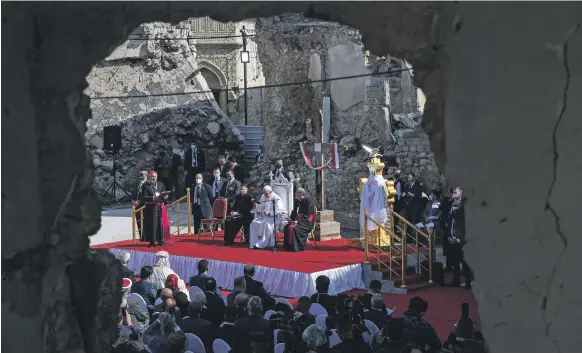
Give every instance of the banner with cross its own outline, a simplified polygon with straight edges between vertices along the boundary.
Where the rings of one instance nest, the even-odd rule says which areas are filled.
[[[304,160],[311,170],[321,171],[327,167],[334,169],[339,169],[340,165],[339,160],[339,151],[340,147],[335,143],[313,143],[301,142],[300,147]],[[312,153],[310,157],[310,152]]]

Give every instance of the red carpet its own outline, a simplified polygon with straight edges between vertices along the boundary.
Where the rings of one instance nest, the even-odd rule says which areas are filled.
[[[308,244],[304,252],[289,252],[280,248],[274,253],[270,250],[259,250],[249,249],[237,239],[235,245],[225,246],[223,241],[222,232],[218,232],[213,243],[209,233],[203,234],[199,242],[196,236],[175,236],[172,243],[168,243],[165,248],[172,255],[204,258],[237,263],[252,263],[256,265],[279,269],[296,271],[306,273],[311,273],[364,262],[364,253],[360,250],[348,247],[346,239],[341,239],[322,242],[318,242],[318,250],[316,250],[312,242]],[[163,249],[160,247],[147,248],[148,244],[137,241],[133,245],[132,240],[98,245],[92,248],[103,248],[108,249],[113,248],[154,253]],[[282,246],[282,234],[277,243]]]

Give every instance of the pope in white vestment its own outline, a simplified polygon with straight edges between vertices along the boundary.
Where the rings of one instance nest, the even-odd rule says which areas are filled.
[[[263,248],[274,247],[275,243],[274,230],[275,227],[273,215],[273,200],[275,204],[276,223],[280,221],[280,214],[284,211],[281,199],[278,195],[273,192],[270,186],[264,186],[263,193],[256,207],[254,220],[250,223],[250,237],[249,248]]]

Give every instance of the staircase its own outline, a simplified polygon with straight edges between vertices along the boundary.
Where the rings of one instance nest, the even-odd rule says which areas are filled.
[[[245,161],[252,164],[256,157],[259,152],[259,148],[262,143],[262,126],[240,125],[235,125],[239,130],[245,139]]]
[[[399,222],[392,227],[378,223],[367,215],[365,210],[365,218],[374,223],[388,234],[390,238],[390,244],[373,244],[368,241],[368,237],[364,235],[364,241],[367,261],[369,265],[367,280],[377,279],[383,283],[382,292],[389,293],[405,293],[411,290],[434,286],[432,279],[428,274],[432,272],[432,263],[438,261],[434,247],[434,233],[427,234],[413,225],[401,216],[394,213]]]

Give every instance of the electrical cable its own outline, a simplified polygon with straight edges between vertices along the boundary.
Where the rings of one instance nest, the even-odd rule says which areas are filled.
[[[316,80],[296,82],[292,82],[276,84],[248,87],[247,90],[270,88],[276,88],[280,87],[302,85],[327,82],[373,76],[379,76],[413,70],[409,68],[404,68],[406,69],[391,70],[379,72],[331,78]],[[153,94],[135,95],[108,96],[94,97],[89,98],[93,100],[118,99],[140,98],[161,97],[179,96],[197,94],[202,94],[218,92],[235,91],[240,91],[241,89],[237,87],[216,90],[198,91],[186,92],[164,93]]]

